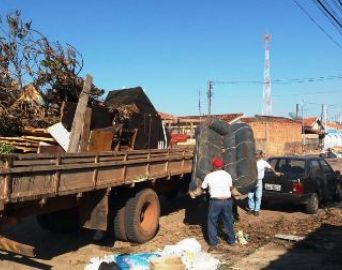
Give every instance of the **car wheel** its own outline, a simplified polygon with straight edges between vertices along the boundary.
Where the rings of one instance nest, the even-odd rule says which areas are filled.
[[[305,206],[305,212],[309,214],[313,214],[317,212],[319,208],[319,198],[317,193],[315,193],[311,195]]]

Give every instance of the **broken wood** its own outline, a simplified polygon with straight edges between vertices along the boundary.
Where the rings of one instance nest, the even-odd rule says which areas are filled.
[[[22,131],[23,134],[31,136],[47,137],[51,137],[47,129],[41,128],[25,127],[24,127]]]
[[[84,83],[82,91],[80,95],[75,114],[72,125],[70,136],[70,141],[68,149],[68,152],[78,152],[82,130],[84,123],[85,113],[91,91],[92,83],[92,77],[88,74],[87,73]]]
[[[52,138],[43,137],[29,136],[22,136],[22,138],[34,141],[50,142],[57,142]]]
[[[32,146],[34,147],[39,145],[39,143],[37,142],[20,141],[15,141],[5,140],[0,140],[0,143],[4,143],[6,144],[16,146],[14,145],[21,146],[28,146],[28,147]]]
[[[82,129],[81,136],[80,147],[80,151],[83,152],[87,151],[88,143],[89,143],[90,131],[91,122],[92,114],[92,109],[90,108],[86,108],[84,122]]]

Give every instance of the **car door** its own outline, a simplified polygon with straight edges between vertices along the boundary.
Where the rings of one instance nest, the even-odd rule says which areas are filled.
[[[320,165],[318,159],[310,159],[308,168],[309,168],[308,172],[308,176],[304,179],[303,183],[304,185],[305,193],[316,193],[318,190],[320,194],[322,193],[321,189],[325,182],[325,177],[323,173]]]
[[[329,164],[323,159],[319,159],[319,161],[322,171],[324,175],[325,180],[325,184],[327,185],[326,189],[327,193],[328,193],[326,197],[329,198],[329,197],[332,198],[332,197],[335,193],[336,187],[336,175],[335,173]]]

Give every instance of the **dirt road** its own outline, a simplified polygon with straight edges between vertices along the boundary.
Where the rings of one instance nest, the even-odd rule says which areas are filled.
[[[249,243],[245,246],[238,245],[234,247],[228,247],[222,238],[218,250],[215,254],[223,263],[220,269],[286,269],[292,265],[292,269],[342,269],[342,204],[333,204],[321,209],[314,216],[303,213],[301,208],[287,205],[276,205],[262,210],[259,217],[247,215],[243,209],[239,209],[241,220],[234,225],[236,230],[242,230],[249,235]],[[37,258],[29,259],[0,252],[0,269],[82,269],[92,256],[101,256],[116,253],[150,251],[154,251],[163,247],[168,244],[173,244],[187,237],[195,237],[202,245],[203,249],[207,250],[207,245],[204,239],[207,203],[201,199],[192,200],[186,197],[182,197],[172,201],[162,200],[162,216],[160,220],[160,228],[156,237],[150,242],[138,245],[122,242],[113,242],[108,238],[99,245],[92,242],[92,232],[84,230],[78,233],[65,235],[52,233],[42,230],[36,223],[34,218],[27,219],[17,226],[6,230],[12,239],[17,239],[25,243],[37,246]],[[277,233],[306,236],[305,240],[299,243],[294,243],[273,238]],[[342,163],[332,164],[337,169],[342,167]],[[239,203],[243,207],[243,200]]]

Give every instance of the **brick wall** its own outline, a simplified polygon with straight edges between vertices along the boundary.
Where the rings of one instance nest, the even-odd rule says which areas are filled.
[[[246,121],[242,119],[243,122],[247,122],[251,127],[253,131],[257,149],[261,149],[266,152],[267,156],[301,154],[302,152],[302,137],[301,132],[302,128],[300,123],[290,120],[286,121],[268,120],[265,121],[254,118],[255,120],[250,119]]]

